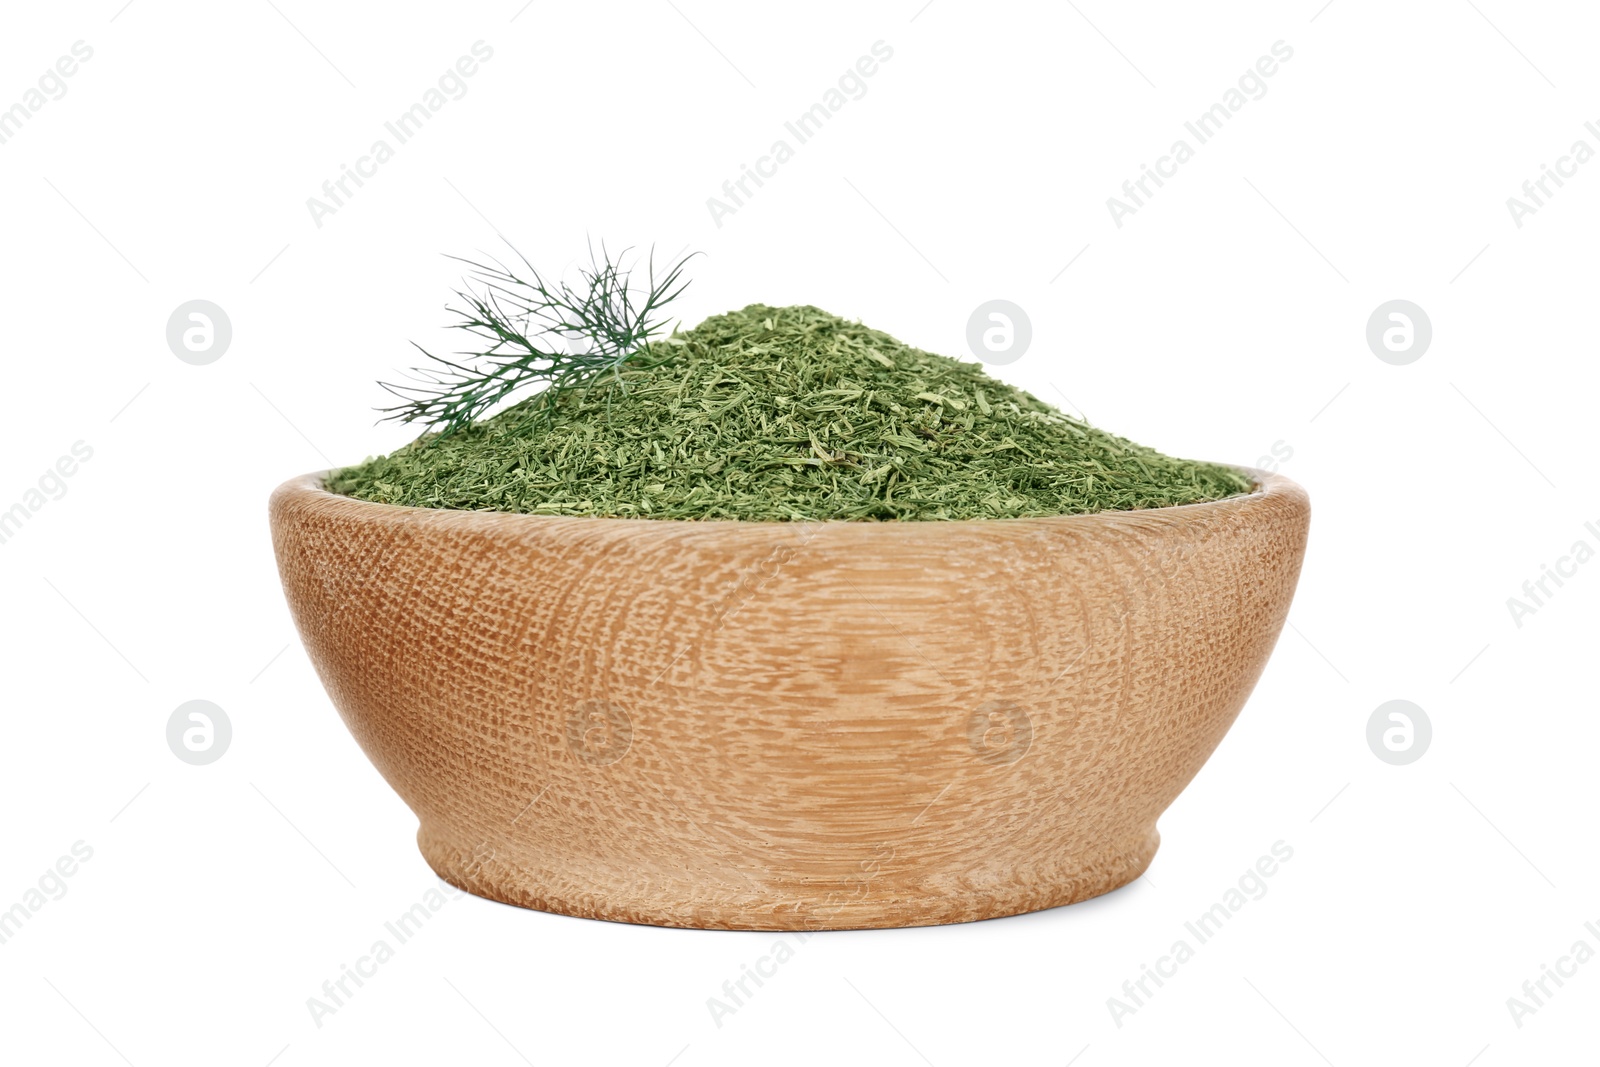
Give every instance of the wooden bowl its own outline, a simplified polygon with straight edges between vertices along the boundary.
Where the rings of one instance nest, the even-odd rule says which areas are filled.
[[[588,519],[392,507],[329,494],[316,474],[286,482],[271,497],[272,535],[286,596],[311,659],[348,727],[380,772],[420,818],[420,851],[440,877],[470,892],[517,905],[576,916],[681,927],[783,930],[914,926],[979,920],[1076,902],[1122,886],[1143,873],[1159,844],[1156,821],[1219,744],[1259,677],[1290,608],[1306,542],[1310,508],[1304,490],[1283,477],[1247,470],[1260,484],[1251,494],[1207,504],[1070,517],[949,522],[764,522]]]

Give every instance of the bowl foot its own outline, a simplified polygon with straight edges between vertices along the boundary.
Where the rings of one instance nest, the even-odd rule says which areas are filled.
[[[919,878],[904,870],[892,874],[860,873],[841,879],[789,877],[771,870],[736,881],[710,875],[691,881],[692,872],[584,871],[582,876],[484,846],[462,846],[460,838],[432,832],[425,826],[418,831],[418,846],[431,868],[445,881],[472,894],[509,904],[569,916],[666,927],[770,931],[804,931],[907,927],[961,923],[1038,911],[1090,899],[1126,885],[1145,873],[1159,845],[1156,828],[1088,856],[1006,872],[986,871],[957,875],[942,870]]]

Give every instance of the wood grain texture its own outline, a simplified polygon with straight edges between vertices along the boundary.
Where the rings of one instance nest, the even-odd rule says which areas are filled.
[[[1298,578],[1310,518],[1306,493],[1283,477],[1255,471],[1256,493],[1210,504],[1060,518],[943,522],[801,524],[590,519],[401,508],[331,495],[314,474],[285,483],[271,497],[271,526],[284,589],[307,650],[343,720],[380,772],[420,818],[419,847],[441,877],[475,894],[531,908],[610,920],[688,927],[787,930],[905,926],[968,921],[1073,903],[1124,885],[1144,871],[1157,846],[1156,820],[1198,771],[1242,708],[1280,634]]]

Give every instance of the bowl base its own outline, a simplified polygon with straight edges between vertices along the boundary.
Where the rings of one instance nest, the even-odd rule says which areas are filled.
[[[1058,870],[1045,866],[1014,872],[1010,879],[941,878],[937,887],[907,890],[903,881],[857,876],[830,886],[770,881],[758,893],[708,881],[706,885],[665,884],[642,875],[583,878],[512,861],[496,851],[460,845],[460,839],[431,832],[424,826],[418,830],[418,845],[425,860],[441,879],[469,893],[511,905],[575,917],[665,927],[783,932],[912,927],[961,923],[1038,911],[1087,900],[1125,886],[1145,873],[1161,841],[1156,828],[1088,857],[1078,856]]]

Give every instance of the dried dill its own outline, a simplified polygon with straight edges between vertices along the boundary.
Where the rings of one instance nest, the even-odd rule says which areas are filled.
[[[942,520],[1063,515],[1179,505],[1218,499],[1250,490],[1250,478],[1225,466],[1175,459],[1075,420],[1027,393],[987,376],[981,366],[921,351],[883,333],[812,308],[753,305],[661,339],[644,341],[581,388],[549,389],[481,421],[465,422],[328,477],[329,490],[370,501],[422,507],[583,516],[710,520]]]

